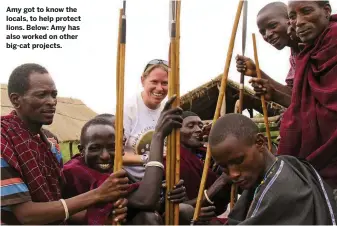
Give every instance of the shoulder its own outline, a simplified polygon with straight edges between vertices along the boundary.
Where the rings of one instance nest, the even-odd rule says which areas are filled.
[[[337,35],[337,21],[333,21],[332,23],[331,21],[330,28],[332,33],[336,35]]]
[[[124,114],[125,114],[131,117],[135,114],[138,108],[138,103],[140,95],[140,94],[137,93],[130,97],[126,99],[124,106]]]
[[[127,108],[131,108],[137,105],[138,99],[142,98],[141,97],[141,93],[135,93],[137,94],[133,94],[133,95],[126,98],[125,105],[123,105]]]
[[[331,47],[336,47],[337,45],[337,38],[336,40],[337,34],[337,21],[335,22],[331,22],[328,28],[323,32],[322,41],[320,40],[318,41],[321,41],[321,45],[325,46],[326,45],[330,46]]]
[[[11,121],[12,116],[10,115],[4,115],[6,116],[1,116],[1,131],[2,133],[9,130],[10,128],[14,126],[12,119]]]
[[[271,192],[270,194],[279,198],[276,199],[282,199],[284,201],[295,200],[307,196],[311,195],[312,190],[307,179],[300,171],[300,167],[304,166],[295,158],[291,156],[279,156],[280,165],[275,169],[275,173],[271,179],[265,185],[267,190],[269,188]]]
[[[76,154],[76,155],[72,157],[69,161],[64,164],[63,170],[65,171],[69,171],[73,169],[74,168],[80,167],[82,165],[81,162],[81,156],[78,154]]]

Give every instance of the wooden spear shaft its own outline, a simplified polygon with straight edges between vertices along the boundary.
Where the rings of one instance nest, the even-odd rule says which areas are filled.
[[[115,143],[115,148],[114,171],[119,171],[122,167],[122,160],[123,140],[123,115],[124,89],[124,75],[125,53],[125,42],[123,46],[121,43],[122,35],[123,18],[122,20],[123,14],[123,9],[120,9],[119,21],[118,40],[117,54],[116,75],[116,115],[115,126],[116,130]]]
[[[167,137],[167,141],[168,145],[167,144],[166,174],[166,184],[167,182],[166,190],[166,194],[165,225],[173,225],[174,221],[173,217],[174,211],[173,205],[168,199],[168,192],[173,188],[175,180],[174,181],[175,165],[175,130],[173,130],[171,134]],[[176,71],[175,70],[176,66],[175,59],[175,53],[176,49],[175,36],[176,22],[174,18],[171,23],[170,47],[169,62],[169,71],[168,75],[169,79],[168,98],[175,94],[175,75]],[[173,102],[173,107],[175,104]]]
[[[123,125],[124,91],[124,83],[125,61],[125,54],[126,32],[126,28],[125,5],[125,1],[122,8],[124,9],[120,9],[119,19],[118,38],[117,54],[116,73],[116,99],[117,97],[116,104],[116,109],[115,132],[116,130],[115,137],[115,151],[114,168],[114,172],[122,169],[123,159],[122,161],[123,151]],[[116,225],[121,225],[118,221]],[[116,222],[112,221],[113,226]]]
[[[220,87],[218,99],[216,109],[213,120],[212,125],[214,125],[220,114],[221,105],[223,101],[224,95],[226,91],[227,82],[230,65],[235,41],[236,34],[241,13],[243,4],[243,1],[239,1],[234,23],[230,40],[229,47],[227,53],[226,61],[224,71],[221,82],[221,87]],[[193,218],[193,222],[197,220],[199,216],[202,202],[203,194],[205,188],[205,184],[207,179],[207,175],[210,164],[211,155],[210,151],[210,147],[208,144],[207,149],[206,156],[203,171],[202,177],[200,185],[199,190],[196,206]]]
[[[272,147],[271,138],[270,129],[268,121],[268,114],[265,99],[264,95],[262,95],[261,98],[262,107],[263,111],[264,121],[266,127],[266,131],[268,140],[268,147],[270,152],[272,151]],[[256,42],[255,33],[252,34],[254,53],[254,57],[256,66],[257,76],[257,77],[261,79],[261,72],[260,70],[258,56]]]
[[[174,107],[175,106],[176,107],[180,106],[180,17],[181,5],[181,1],[179,0],[176,4],[176,33],[175,42],[176,46],[175,57],[175,93],[177,96]],[[175,146],[176,144],[175,153],[175,176],[174,180],[176,185],[180,180],[180,129],[176,129],[175,132]],[[179,225],[179,204],[174,204],[174,225]]]

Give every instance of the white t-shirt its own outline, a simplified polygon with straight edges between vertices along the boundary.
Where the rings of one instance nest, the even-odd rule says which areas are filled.
[[[124,110],[124,125],[126,141],[125,147],[125,151],[131,153],[141,155],[145,154],[149,154],[150,146],[155,127],[165,104],[165,100],[161,103],[160,107],[154,110],[150,109],[145,105],[140,93],[139,93],[126,102]],[[145,169],[143,166],[126,166],[125,169],[133,176],[138,180],[142,179],[144,175]]]

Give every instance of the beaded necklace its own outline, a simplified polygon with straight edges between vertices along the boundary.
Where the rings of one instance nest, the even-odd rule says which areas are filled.
[[[274,162],[267,171],[265,175],[263,180],[260,183],[255,190],[254,195],[254,199],[256,195],[256,194],[261,186],[263,184],[264,184],[268,177],[274,172],[275,168],[275,164],[277,163],[278,159],[276,156],[276,160]]]

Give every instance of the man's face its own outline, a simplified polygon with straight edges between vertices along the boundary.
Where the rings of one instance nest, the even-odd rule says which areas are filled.
[[[306,43],[310,43],[314,41],[327,27],[329,23],[329,19],[331,11],[330,5],[323,6],[325,7],[320,7],[317,2],[313,1],[289,1],[288,6],[288,10],[289,18],[291,26],[295,29],[296,35],[300,38],[302,42]]]
[[[103,173],[108,173],[112,172],[114,164],[115,150],[115,130],[112,125],[92,125],[87,128],[85,135],[84,145],[82,143],[81,151],[84,155],[85,161],[88,166],[89,167]]]
[[[290,39],[289,35],[287,34],[288,26],[288,18],[287,18],[280,12],[278,12],[275,8],[271,8],[269,9],[264,11],[259,14],[257,18],[257,23],[259,30],[259,31],[263,37],[264,40],[279,50],[283,49],[284,47],[289,45]]]
[[[57,99],[57,91],[53,80],[49,74],[43,74],[34,72],[29,75],[29,88],[23,95],[15,94],[11,94],[10,98],[14,100],[16,106],[15,107],[19,114],[24,117],[27,121],[43,125],[49,125],[53,122],[53,118],[56,111]]]
[[[263,154],[264,148],[263,149],[264,142],[264,138],[262,134],[258,134],[257,137],[257,142],[252,145],[247,145],[240,142],[237,138],[233,136],[229,136],[223,141],[217,145],[211,147],[212,155],[216,163],[225,169],[225,173],[228,174],[232,181],[243,189],[248,189],[254,186],[258,181],[263,173],[265,166]]]
[[[200,138],[200,134],[202,130],[203,124],[199,116],[189,116],[185,118],[184,118],[182,126],[181,130],[180,128],[181,140],[182,144],[186,146],[187,147],[194,148],[198,148],[203,146],[203,143]]]

